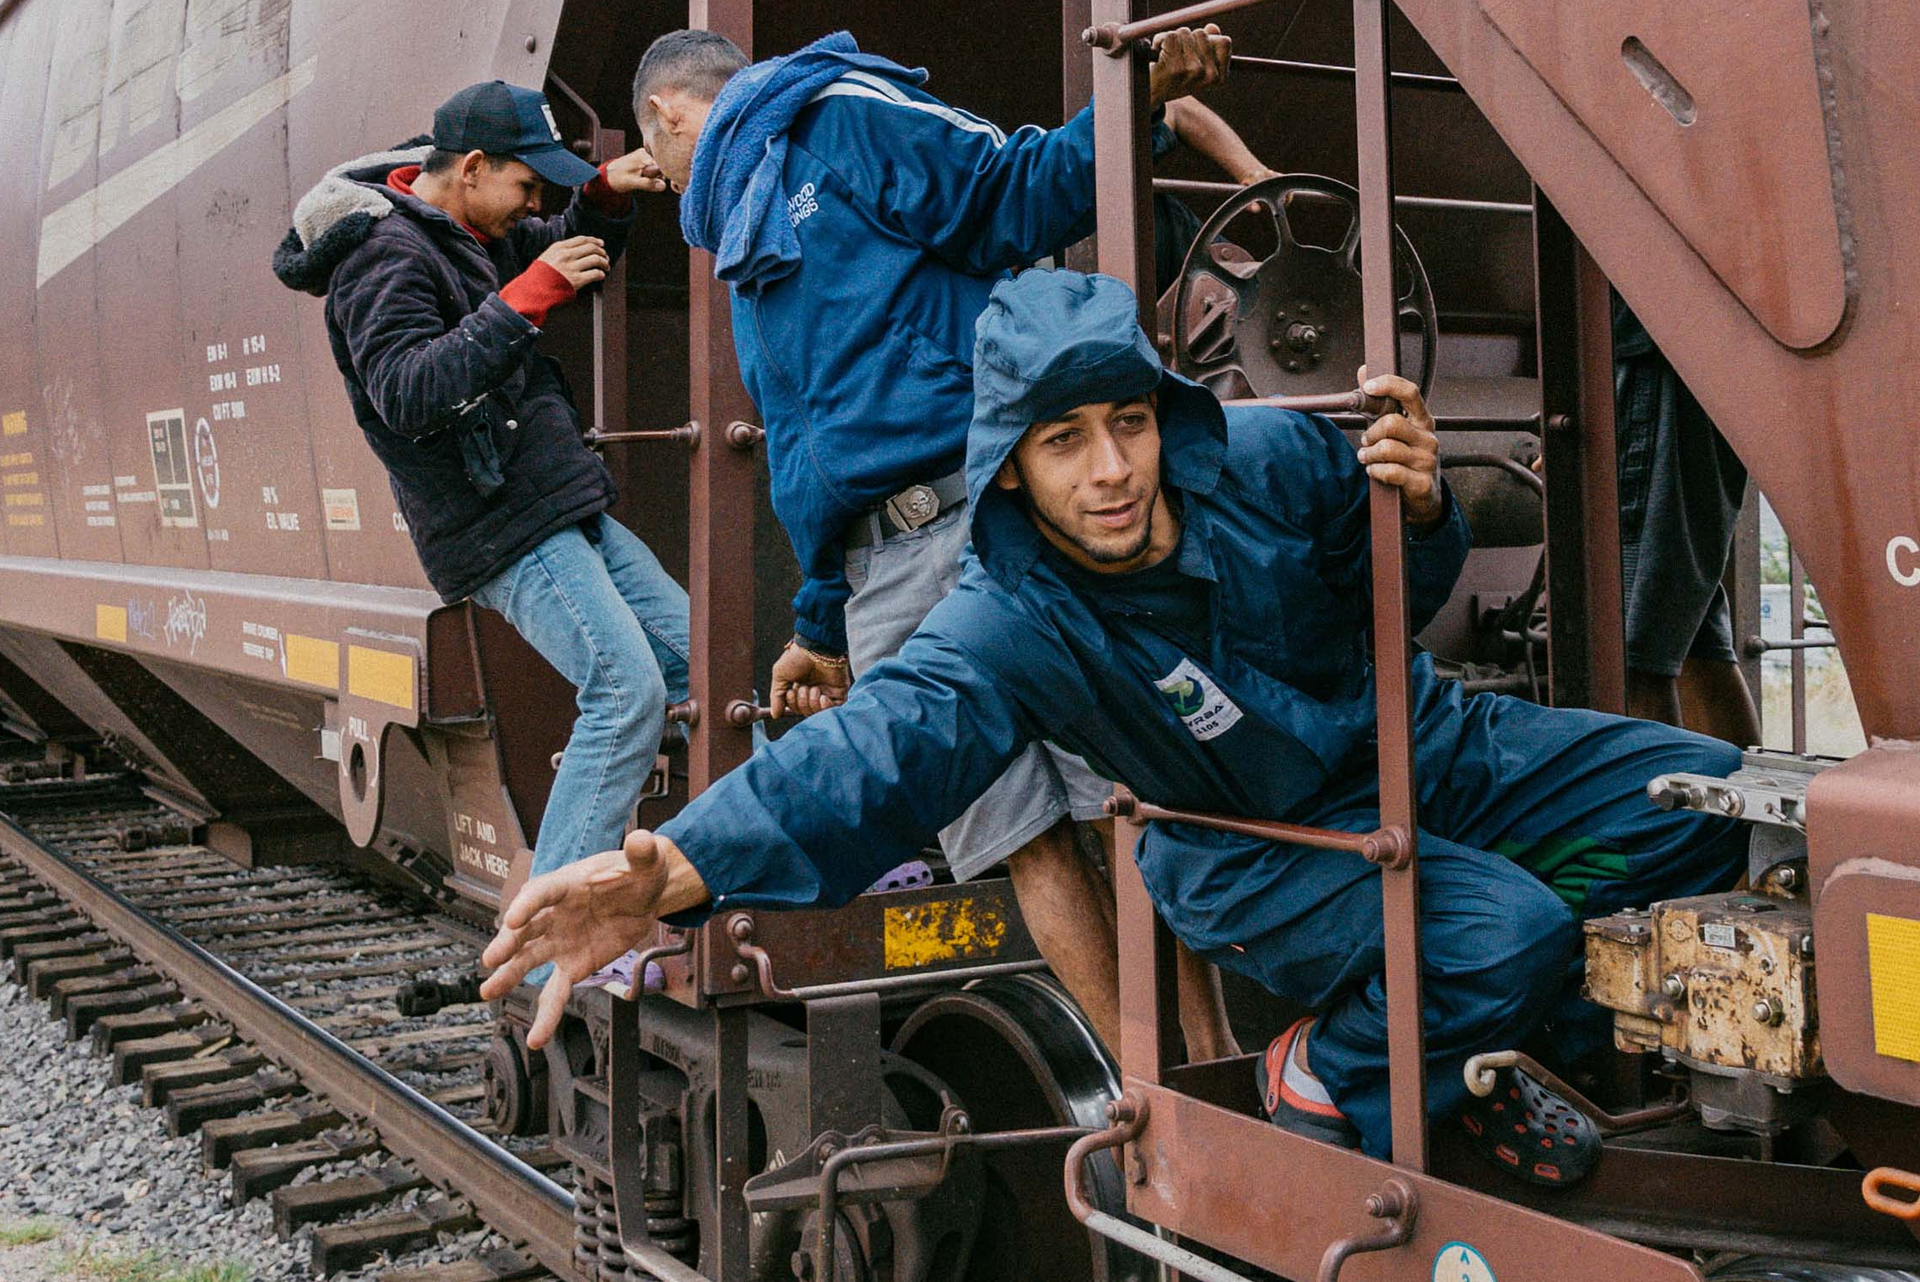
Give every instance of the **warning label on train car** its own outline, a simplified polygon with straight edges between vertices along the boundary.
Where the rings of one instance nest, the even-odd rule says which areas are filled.
[[[1920,1062],[1920,921],[1869,912],[1867,919],[1868,960],[1875,1050],[1879,1055]]]
[[[357,531],[361,529],[356,488],[323,488],[321,492],[325,527],[331,531]]]
[[[161,523],[165,527],[193,527],[198,525],[193,461],[190,453],[184,409],[148,413],[147,419]]]
[[[884,965],[889,971],[994,955],[999,951],[1007,935],[1007,922],[995,906],[970,896],[887,909],[884,918]]]

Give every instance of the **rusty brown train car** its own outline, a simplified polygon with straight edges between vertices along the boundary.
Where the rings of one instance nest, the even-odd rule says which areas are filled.
[[[1624,699],[1606,290],[1618,288],[1736,447],[1819,585],[1871,746],[1846,761],[1757,753],[1732,783],[1664,780],[1659,798],[1754,820],[1756,893],[1602,924],[1589,938],[1597,999],[1615,1009],[1620,1047],[1661,1062],[1691,1096],[1618,1118],[1598,1176],[1580,1189],[1542,1195],[1475,1166],[1420,1119],[1416,858],[1389,860],[1397,1166],[1331,1151],[1258,1122],[1241,1061],[1182,1066],[1162,1008],[1164,936],[1121,860],[1125,1038],[1114,1063],[1039,967],[1003,880],[868,897],[834,914],[740,914],[652,941],[668,991],[635,1003],[586,994],[554,1047],[529,1054],[520,1002],[505,1002],[488,1073],[502,1130],[552,1129],[576,1164],[577,1220],[528,1245],[556,1273],[674,1280],[1241,1277],[1593,1277],[1842,1279],[1920,1263],[1907,1196],[1920,1190],[1920,720],[1920,472],[1902,383],[1920,345],[1920,169],[1907,71],[1920,56],[1920,10],[1907,0],[1760,0],[1708,9],[1637,0],[1220,0],[1184,8],[1138,0],[779,0],[419,0],[0,0],[0,396],[0,723],[43,747],[48,777],[118,759],[240,862],[356,862],[484,923],[524,877],[572,694],[496,616],[433,595],[333,369],[318,304],[280,288],[266,268],[297,196],[331,166],[413,135],[450,91],[488,76],[545,87],[568,139],[598,159],[631,145],[630,73],[654,35],[709,25],[765,57],[840,27],[897,61],[930,67],[936,92],[993,120],[1057,124],[1092,97],[1098,103],[1100,230],[1069,259],[1143,281],[1154,181],[1240,238],[1248,202],[1197,171],[1140,168],[1142,38],[1179,21],[1219,20],[1236,39],[1236,73],[1213,102],[1311,203],[1334,191],[1371,244],[1396,224],[1424,287],[1409,315],[1363,265],[1327,299],[1341,342],[1301,371],[1258,359],[1271,321],[1222,321],[1219,266],[1202,255],[1149,319],[1178,363],[1239,398],[1337,394],[1350,355],[1420,370],[1446,429],[1443,455],[1479,544],[1457,598],[1422,640],[1476,684],[1609,709]],[[693,690],[642,816],[657,817],[743,758],[796,574],[767,504],[756,413],[735,377],[724,295],[661,197],[646,201],[629,255],[588,306],[557,315],[542,348],[562,361],[624,493],[617,512],[689,586],[694,612]],[[1674,983],[1727,995],[1717,1018],[1677,1016]],[[961,913],[1005,925],[975,950],[936,925]],[[1382,671],[1407,639],[1382,591]],[[1382,742],[1393,761],[1394,681],[1382,681]],[[1734,959],[1691,944],[1710,935],[1744,940]],[[1523,464],[1546,443],[1545,503]]]

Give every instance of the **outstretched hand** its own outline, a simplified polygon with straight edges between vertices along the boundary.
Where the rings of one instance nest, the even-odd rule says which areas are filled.
[[[695,869],[671,840],[638,829],[627,837],[622,849],[595,855],[528,881],[504,912],[500,929],[481,956],[482,964],[495,969],[481,985],[481,996],[489,1001],[505,996],[534,968],[551,961],[555,966],[540,995],[527,1045],[535,1050],[545,1044],[559,1024],[572,987],[653,935],[658,917],[705,903],[709,892]]]
[[[1434,422],[1415,383],[1396,376],[1369,377],[1363,365],[1358,375],[1362,392],[1399,402],[1400,411],[1382,415],[1369,426],[1362,437],[1358,457],[1371,479],[1401,489],[1407,522],[1417,531],[1430,528],[1438,522],[1444,510],[1438,455],[1439,442]]]

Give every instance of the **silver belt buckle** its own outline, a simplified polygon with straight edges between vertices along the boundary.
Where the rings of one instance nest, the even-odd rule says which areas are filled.
[[[940,514],[939,498],[932,487],[924,484],[916,484],[890,497],[885,504],[887,512],[896,525],[903,530],[915,530],[927,524]]]

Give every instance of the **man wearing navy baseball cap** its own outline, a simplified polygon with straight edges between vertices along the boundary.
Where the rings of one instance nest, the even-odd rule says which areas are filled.
[[[506,616],[529,642],[579,689],[579,712],[535,842],[535,873],[617,845],[658,748],[668,697],[685,698],[688,598],[641,540],[606,514],[617,496],[612,475],[583,441],[580,419],[556,364],[534,350],[549,312],[604,278],[633,224],[633,192],[666,190],[649,154],[639,149],[596,168],[570,151],[543,94],[496,80],[463,88],[434,112],[432,137],[330,171],[300,203],[273,265],[285,284],[326,298],[327,332],[356,417],[387,470],[398,509],[433,586],[450,603],[469,598]],[[545,184],[576,190],[563,213],[539,218]]]

